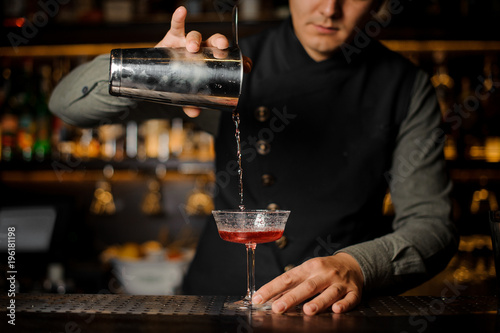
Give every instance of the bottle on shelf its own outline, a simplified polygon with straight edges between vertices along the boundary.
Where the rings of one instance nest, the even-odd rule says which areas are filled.
[[[50,134],[51,120],[51,115],[48,106],[48,99],[51,89],[51,77],[52,69],[48,66],[43,66],[41,69],[41,78],[38,97],[37,97],[35,109],[36,115],[36,129],[35,140],[33,148],[35,159],[38,161],[43,161],[50,158],[51,150]]]
[[[454,82],[453,78],[449,74],[448,68],[446,64],[446,53],[441,51],[437,51],[432,54],[435,66],[434,74],[431,78],[431,82],[436,90],[438,100],[443,116],[445,116],[451,111],[454,100],[453,94]]]
[[[146,194],[142,201],[141,205],[141,209],[142,213],[148,216],[158,216],[163,214],[164,210],[162,200],[163,199],[162,194],[162,187],[160,179],[157,177],[150,177],[146,184],[148,189]]]
[[[122,142],[120,139],[123,135],[124,130],[122,125],[118,124],[111,124],[109,125],[103,125],[98,128],[99,136],[101,143],[101,158],[104,160],[120,160],[123,156]]]
[[[17,136],[17,144],[20,155],[23,160],[28,162],[32,160],[33,156],[33,148],[35,137],[36,126],[35,117],[35,108],[37,97],[37,81],[34,72],[34,59],[28,58],[23,63],[22,81],[19,94],[20,101],[19,112],[19,126]]]
[[[47,268],[47,274],[46,278],[43,283],[43,287],[46,292],[51,293],[64,294],[67,292],[67,288],[65,279],[64,266],[60,263],[50,263]]]
[[[183,120],[180,118],[176,118],[172,120],[170,135],[170,140],[169,144],[171,153],[175,158],[179,158],[183,151],[185,138],[185,134]]]
[[[103,173],[104,179],[96,182],[96,186],[90,207],[90,212],[95,215],[102,215],[107,216],[116,214],[116,209],[111,183],[111,179],[114,174],[114,168],[108,164],[103,169]]]
[[[16,109],[18,104],[16,96],[10,96],[4,106],[1,119],[1,140],[2,144],[1,149],[1,157],[2,161],[8,162],[13,160],[15,155],[16,149],[16,138],[18,130],[19,122],[19,118],[17,114]]]
[[[17,98],[12,92],[12,79],[11,77],[12,73],[11,68],[7,67],[2,70],[2,84],[0,92],[0,161],[11,161],[13,157],[15,146],[15,140],[18,124],[18,118],[15,110],[17,106]]]
[[[126,126],[125,135],[125,147],[126,157],[130,159],[134,159],[137,157],[138,151],[138,125],[136,121],[129,121]]]
[[[36,125],[34,117],[34,99],[32,95],[27,93],[22,95],[22,99],[24,100],[21,104],[20,108],[19,123],[19,127],[17,135],[17,145],[21,156],[23,160],[28,162],[32,160],[33,154],[34,137],[35,135]]]
[[[168,160],[170,155],[170,151],[169,142],[171,142],[171,136],[169,132],[169,121],[164,119],[151,119],[142,123],[140,133],[141,131],[141,136],[144,140],[143,148],[141,148],[140,159],[150,158],[151,159],[157,159],[160,161],[164,162]]]
[[[481,97],[481,104],[484,111],[484,119],[482,129],[482,133],[485,139],[484,145],[485,151],[485,157],[486,161],[495,163],[500,161],[500,129],[498,124],[500,123],[500,112],[499,108],[500,104],[500,81],[499,68],[497,60],[493,55],[488,55],[485,57],[484,68],[484,80],[482,86]]]
[[[458,129],[459,136],[458,139],[460,150],[463,155],[462,157],[466,159],[479,160],[484,158],[484,141],[482,137],[481,126],[483,111],[480,105],[475,98],[475,93],[471,84],[471,80],[468,76],[464,76],[461,81],[462,86],[460,95],[459,96],[459,103],[460,111],[456,116],[460,117],[460,125]]]

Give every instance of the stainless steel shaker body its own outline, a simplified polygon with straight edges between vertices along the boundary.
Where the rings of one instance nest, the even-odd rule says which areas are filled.
[[[236,108],[241,91],[243,76],[243,65],[241,51],[237,46],[226,50],[205,47],[196,53],[190,53],[184,48],[151,48],[115,49],[111,51],[110,60],[109,93],[113,95],[134,98],[168,104],[232,111]]]

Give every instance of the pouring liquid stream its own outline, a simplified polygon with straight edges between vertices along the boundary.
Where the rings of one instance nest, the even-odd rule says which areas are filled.
[[[240,118],[239,114],[237,110],[234,110],[232,115],[233,121],[235,125],[235,134],[237,150],[238,169],[239,183],[239,191],[240,201],[239,208],[242,212],[245,208],[243,201],[243,180],[242,157],[241,149],[240,130]]]

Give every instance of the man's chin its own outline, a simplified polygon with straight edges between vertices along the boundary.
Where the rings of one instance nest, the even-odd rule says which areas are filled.
[[[317,53],[322,54],[326,56],[329,56],[336,52],[340,47],[343,43],[339,42],[335,42],[335,43],[322,44],[318,45],[317,46],[315,49]]]

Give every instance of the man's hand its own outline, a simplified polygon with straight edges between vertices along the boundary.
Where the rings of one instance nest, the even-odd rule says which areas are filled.
[[[185,22],[187,14],[186,7],[180,6],[175,11],[172,16],[171,25],[170,29],[165,36],[155,47],[185,47],[188,51],[193,53],[198,52],[201,46],[214,47],[222,50],[229,47],[229,41],[223,34],[215,34],[203,42],[201,33],[197,31],[191,31],[186,36],[185,29]]]
[[[180,6],[175,11],[172,16],[170,29],[164,37],[155,47],[185,47],[190,52],[195,53],[199,51],[201,46],[214,47],[222,50],[229,47],[228,39],[223,34],[214,34],[204,42],[202,40],[202,34],[197,31],[191,31],[186,36],[185,29],[185,22],[187,14],[186,7]],[[184,112],[190,117],[193,118],[198,116],[201,110],[199,108],[191,107],[183,107]]]
[[[274,298],[272,306],[273,312],[281,313],[313,297],[313,299],[304,304],[303,310],[306,315],[313,315],[326,309],[331,306],[333,312],[340,313],[352,310],[361,300],[363,281],[363,274],[356,260],[346,253],[339,253],[333,256],[313,258],[279,276],[259,289],[253,297],[253,302],[258,305]]]
[[[175,11],[172,16],[170,29],[164,37],[155,47],[185,47],[190,52],[195,53],[199,51],[201,46],[213,47],[223,51],[229,47],[229,40],[223,35],[218,33],[211,36],[205,41],[202,40],[202,34],[197,31],[192,31],[187,34],[185,32],[185,22],[187,14],[186,7],[180,6]],[[198,116],[201,110],[199,108],[191,107],[183,107],[184,112],[190,117],[193,118]],[[244,72],[248,73],[251,71],[252,63],[250,59],[246,57],[243,57],[243,64]],[[221,57],[222,59],[224,53],[222,51]],[[213,53],[216,57],[217,53]]]

